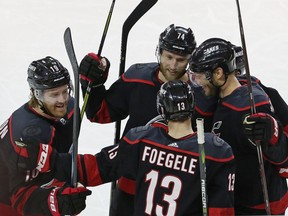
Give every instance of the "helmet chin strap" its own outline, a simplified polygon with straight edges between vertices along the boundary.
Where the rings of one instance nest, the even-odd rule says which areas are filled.
[[[208,79],[211,84],[215,87],[220,89],[220,88],[226,84],[228,78],[228,74],[226,73],[224,73],[225,79],[224,83],[221,85],[215,85],[212,80],[213,74],[212,75],[213,71],[212,73],[210,71],[210,75]],[[206,77],[207,79],[207,74]]]
[[[38,99],[37,100],[38,104],[40,108],[43,112],[43,113],[52,117],[55,118],[55,116],[53,116],[53,115],[46,107],[43,101]],[[63,125],[65,125],[67,122],[67,118],[68,120],[67,112],[63,117],[59,118],[59,122]]]
[[[33,92],[35,97],[37,100],[38,104],[40,108],[43,112],[44,113],[48,115],[53,117],[52,113],[50,112],[49,111],[45,106],[44,102],[42,101],[43,91],[41,90],[36,90],[38,89],[34,90],[34,92]]]
[[[219,96],[220,92],[220,88],[226,84],[228,77],[227,73],[226,75],[225,73],[225,80],[223,84],[221,85],[215,85],[212,80],[212,78],[208,81],[215,87],[216,91],[215,92],[215,96],[216,98],[220,98],[220,94]]]
[[[44,113],[50,116],[54,117],[51,112],[48,112],[50,111],[46,108],[44,103],[43,102],[43,101],[37,99],[38,103],[40,107],[40,108],[43,112]]]
[[[155,54],[155,55],[157,59],[159,66],[160,64],[160,58],[161,52],[160,54],[161,51],[159,45],[156,47]]]

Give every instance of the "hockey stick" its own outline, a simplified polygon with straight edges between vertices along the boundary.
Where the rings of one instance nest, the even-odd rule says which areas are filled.
[[[77,61],[73,45],[70,28],[69,27],[65,30],[64,35],[64,41],[66,50],[73,70],[74,76],[74,105],[73,126],[73,131],[72,158],[71,179],[71,184],[75,187],[77,187],[77,165],[78,143],[78,138],[80,125],[79,110],[79,70]]]
[[[149,9],[153,7],[153,5],[159,0],[142,0],[132,12],[126,20],[123,25],[122,30],[121,52],[120,59],[119,73],[119,77],[124,73],[125,69],[126,54],[127,48],[127,43],[128,35],[130,31],[134,25]],[[120,138],[121,122],[122,121],[117,121],[115,125],[116,130],[115,132],[115,136],[114,143],[117,144]]]
[[[207,208],[208,198],[207,194],[206,179],[206,172],[205,155],[204,142],[205,144],[204,129],[204,119],[202,118],[197,118],[196,120],[197,130],[198,152],[199,150],[199,164],[200,174],[201,192],[202,204],[203,216],[207,216],[208,213]]]
[[[64,33],[64,40],[67,53],[68,53],[69,59],[71,63],[74,74],[75,84],[75,95],[74,108],[79,106],[79,69],[73,45],[72,39],[71,32],[70,28],[67,28]],[[74,165],[72,165],[72,177],[72,182],[75,183],[75,177],[77,180],[77,169],[75,171],[75,164],[77,168],[77,157],[76,151],[78,153],[78,137],[80,129],[80,125],[81,123],[86,109],[87,103],[91,89],[91,82],[89,82],[86,91],[83,101],[82,109],[81,110],[80,117],[79,119],[79,114],[73,119],[76,124],[76,126],[74,123],[74,127],[77,127],[77,142],[75,137],[73,137],[73,143],[70,149],[72,149],[72,159]],[[115,3],[116,0],[113,0],[109,11],[105,26],[98,51],[98,56],[100,56],[103,48],[104,43],[107,33]],[[73,136],[76,135],[76,129],[73,128]],[[77,151],[73,150],[75,147],[75,141],[76,141],[77,145]]]
[[[136,7],[128,17],[125,21],[122,27],[121,49],[120,60],[119,73],[119,77],[124,73],[127,47],[128,34],[134,25],[146,12],[150,10],[157,1],[158,0],[142,0]],[[115,133],[114,144],[116,144],[119,142],[120,138],[121,125],[121,121],[116,121],[115,126]],[[116,182],[115,181],[111,183],[110,205],[110,210],[111,208],[111,204],[113,199],[116,186]]]
[[[165,121],[162,115],[157,115],[157,116],[153,118],[148,122],[147,121],[146,125],[150,125],[155,122],[160,121]]]
[[[112,15],[113,9],[114,9],[115,1],[117,0],[113,0],[111,4],[111,5],[106,22],[103,32],[101,40],[97,54],[100,58],[101,54],[105,40],[108,30],[108,29]],[[88,86],[86,90],[81,111],[81,120],[82,120],[86,109],[87,103],[90,93],[92,85],[92,84],[89,80]]]
[[[246,73],[247,83],[250,98],[251,114],[255,114],[256,110],[255,103],[252,90],[252,85],[250,72],[247,52],[243,26],[240,7],[239,0],[236,0],[237,7],[238,13],[238,17],[240,33],[244,59]],[[269,200],[267,185],[265,172],[264,163],[262,152],[262,149],[259,141],[256,141],[256,146],[258,158],[259,165],[259,169],[261,182],[264,200],[265,208],[267,215],[271,215],[270,205]]]

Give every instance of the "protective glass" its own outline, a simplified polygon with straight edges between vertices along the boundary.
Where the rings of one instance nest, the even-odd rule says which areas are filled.
[[[192,72],[190,75],[190,79],[194,87],[199,87],[203,86],[206,81],[207,83],[207,80],[205,72],[198,73]]]
[[[37,99],[42,101],[46,103],[52,104],[59,103],[64,103],[69,100],[71,89],[68,85],[65,85],[63,86],[51,89],[43,90],[39,92],[37,92]]]

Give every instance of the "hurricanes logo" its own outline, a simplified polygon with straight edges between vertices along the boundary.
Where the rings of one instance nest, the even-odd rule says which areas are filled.
[[[222,121],[218,121],[213,124],[212,133],[213,133],[217,136],[220,137],[221,134],[218,132],[216,131],[219,130],[222,124]]]
[[[219,45],[215,45],[217,46],[213,46],[208,48],[203,51],[204,56],[205,55],[207,55],[211,54],[211,53],[216,51],[219,50]]]

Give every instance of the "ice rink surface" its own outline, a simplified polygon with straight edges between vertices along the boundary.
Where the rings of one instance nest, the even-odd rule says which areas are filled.
[[[1,30],[0,37],[0,59],[1,67],[0,90],[0,122],[6,120],[12,112],[28,100],[29,90],[26,80],[27,68],[32,61],[49,55],[55,57],[66,66],[72,75],[72,69],[64,47],[63,36],[64,32],[67,27],[71,28],[75,51],[79,63],[87,52],[97,52],[108,13],[112,1],[72,0],[51,0],[47,1],[35,0],[0,0],[0,26]],[[126,70],[132,63],[156,61],[155,50],[159,35],[168,25],[173,24],[189,27],[193,30],[198,44],[210,37],[221,37],[241,46],[236,1],[228,0],[180,0],[176,1],[168,0],[159,0],[154,7],[139,20],[131,30],[128,39],[126,62]],[[276,88],[287,102],[288,100],[287,82],[288,60],[288,31],[286,23],[288,19],[288,0],[240,0],[241,9],[251,74],[257,77],[265,84]],[[110,73],[106,85],[110,85],[117,79],[119,72],[121,35],[123,23],[128,16],[140,1],[132,0],[116,0],[115,6],[104,47],[101,55],[108,57],[111,63]],[[79,153],[96,153],[105,146],[113,144],[114,134],[114,123],[105,125],[93,124],[84,119],[79,140]],[[110,199],[110,183],[93,189],[93,193],[88,199],[86,208],[80,215],[108,215],[108,211]]]

